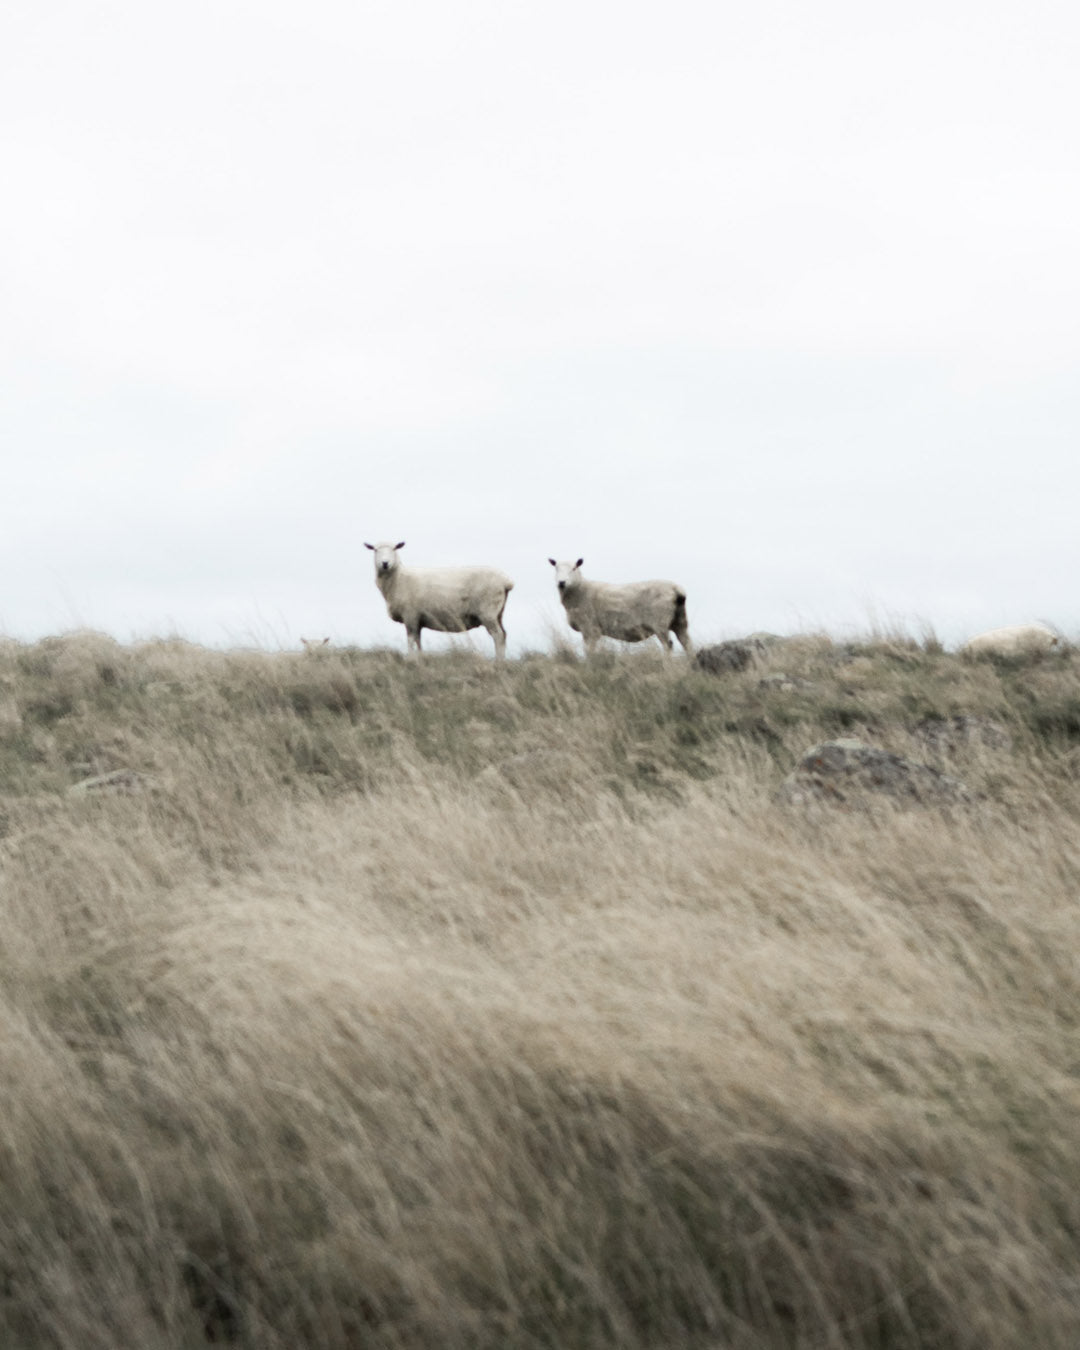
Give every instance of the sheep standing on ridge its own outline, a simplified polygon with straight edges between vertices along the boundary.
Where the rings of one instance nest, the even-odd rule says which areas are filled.
[[[961,651],[973,654],[987,654],[1007,656],[1045,653],[1061,647],[1061,640],[1052,630],[1042,624],[1028,624],[1001,628],[989,631],[972,638],[961,647]]]
[[[581,574],[582,558],[575,563],[548,558],[556,573],[557,588],[571,628],[582,635],[587,655],[591,655],[599,639],[606,636],[629,642],[637,642],[656,636],[667,653],[672,650],[668,631],[673,632],[687,653],[692,651],[686,615],[686,592],[674,582],[659,580],[617,585],[586,580]]]
[[[374,552],[375,579],[392,620],[403,624],[407,631],[409,652],[420,654],[422,629],[444,632],[460,632],[483,626],[494,640],[496,659],[505,658],[506,633],[501,621],[507,598],[514,583],[501,572],[487,567],[428,569],[404,568],[397,554],[404,546],[403,542],[364,545]]]

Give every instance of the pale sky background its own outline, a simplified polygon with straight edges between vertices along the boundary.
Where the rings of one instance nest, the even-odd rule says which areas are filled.
[[[949,644],[994,625],[1039,619],[1080,635],[1080,9],[1064,0],[859,2],[398,0],[184,0],[7,0],[0,18],[0,632],[23,639],[88,625],[127,640],[175,633],[214,645],[294,646],[302,635],[405,647],[375,588],[365,540],[404,539],[413,565],[493,563],[517,580],[506,614],[512,652],[545,645],[563,620],[546,557],[586,557],[585,574],[610,582],[669,576],[688,588],[691,631],[699,643],[755,630],[866,633],[874,622],[935,631]]]

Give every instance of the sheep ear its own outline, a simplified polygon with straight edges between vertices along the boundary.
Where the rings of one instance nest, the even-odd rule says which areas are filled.
[[[579,558],[576,563],[574,567],[578,568],[582,567],[584,559],[583,558]]]
[[[372,544],[365,542],[364,545],[367,549],[374,551],[375,547]]]
[[[555,559],[549,557],[548,559],[549,563],[553,566],[557,566],[557,563]]]
[[[405,541],[401,541],[395,545],[395,550],[401,550],[405,545]]]

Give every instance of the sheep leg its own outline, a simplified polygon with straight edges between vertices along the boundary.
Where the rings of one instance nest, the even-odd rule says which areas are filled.
[[[491,621],[485,621],[484,625],[494,643],[495,649],[495,659],[504,661],[507,635],[499,617]]]
[[[688,628],[688,623],[686,615],[685,601],[683,598],[677,605],[671,628],[687,655],[692,655],[692,645]]]
[[[672,649],[672,644],[667,632],[661,632],[657,631],[655,635],[660,642],[666,656],[670,656]]]
[[[408,650],[408,654],[419,657],[422,651],[421,644],[421,638],[422,628],[418,626],[415,628],[407,627]]]

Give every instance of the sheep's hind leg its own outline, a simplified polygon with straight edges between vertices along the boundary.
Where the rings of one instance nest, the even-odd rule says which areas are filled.
[[[484,622],[485,628],[493,640],[495,649],[495,660],[505,660],[507,635],[500,618],[496,618],[493,622]]]
[[[684,606],[680,606],[671,625],[671,629],[688,656],[693,655],[693,649],[689,633],[687,620]]]

